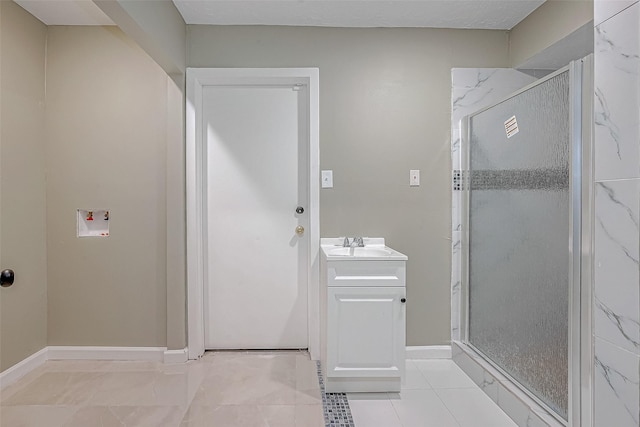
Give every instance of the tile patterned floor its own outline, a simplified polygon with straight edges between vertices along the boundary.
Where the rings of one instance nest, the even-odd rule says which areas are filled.
[[[249,426],[254,427],[320,427],[325,425],[316,362],[311,360],[306,352],[208,352],[202,359],[185,364],[167,365],[149,362],[116,362],[50,361],[3,391],[0,396],[0,427],[194,427],[198,426],[215,427]]]
[[[349,393],[348,398],[353,419],[356,427],[516,427],[516,425],[452,360],[408,360],[406,366],[406,377],[400,393]]]
[[[443,427],[514,427],[514,423],[450,360],[407,361],[407,377],[401,393],[357,394],[323,394],[322,383],[318,381],[318,365],[304,352],[208,352],[202,359],[185,364],[165,365],[161,363],[145,362],[50,361],[0,393],[0,427],[191,427],[195,426],[218,427],[396,427],[432,426]]]

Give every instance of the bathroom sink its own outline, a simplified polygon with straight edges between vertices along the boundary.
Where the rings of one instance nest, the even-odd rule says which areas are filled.
[[[321,248],[327,260],[383,260],[407,260],[407,256],[385,245],[384,238],[364,238],[364,247],[343,247],[344,236],[340,238],[321,238]]]
[[[328,255],[342,256],[361,257],[387,257],[392,255],[394,253],[392,251],[385,248],[373,247],[339,247],[341,248],[329,249],[327,252]]]

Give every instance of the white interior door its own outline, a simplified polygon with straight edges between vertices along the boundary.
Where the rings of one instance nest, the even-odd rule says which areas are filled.
[[[204,315],[205,347],[211,349],[307,348],[308,344],[307,313],[307,278],[308,250],[307,233],[295,233],[298,225],[308,229],[307,117],[306,87],[264,85],[242,86],[204,86],[202,98],[204,147],[206,154],[206,216],[207,230]],[[298,205],[306,210],[301,215],[295,211]]]

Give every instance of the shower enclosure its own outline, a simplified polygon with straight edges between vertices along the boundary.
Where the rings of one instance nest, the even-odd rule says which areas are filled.
[[[582,94],[590,81],[590,58],[576,62],[536,82],[497,104],[470,115],[463,122],[464,166],[465,176],[464,236],[465,258],[463,264],[465,311],[463,341],[524,391],[563,424],[575,425],[580,418],[581,387],[588,371],[588,325],[581,331],[581,324],[589,314],[586,291],[581,291],[590,278],[588,263],[581,261],[581,247],[590,243],[589,216],[591,171],[589,106]]]

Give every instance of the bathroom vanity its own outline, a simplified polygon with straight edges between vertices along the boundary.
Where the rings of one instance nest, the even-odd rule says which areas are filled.
[[[400,392],[405,363],[406,271],[407,256],[385,246],[384,238],[363,238],[364,247],[343,247],[344,238],[321,239],[321,361],[326,392]]]

